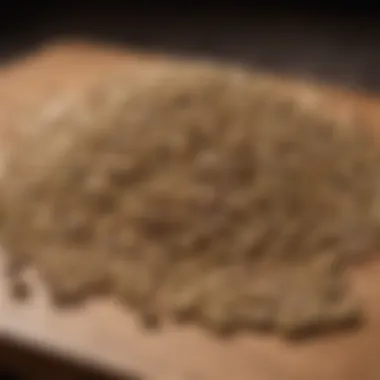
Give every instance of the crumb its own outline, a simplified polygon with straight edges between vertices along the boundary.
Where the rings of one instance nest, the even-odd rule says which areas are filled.
[[[16,279],[13,279],[10,285],[11,289],[11,294],[14,299],[18,301],[22,301],[30,298],[31,294],[31,290],[29,285],[28,284],[25,280],[18,278],[14,278]]]

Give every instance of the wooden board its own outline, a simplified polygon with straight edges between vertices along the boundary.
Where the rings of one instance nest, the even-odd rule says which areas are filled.
[[[369,317],[368,322],[362,330],[334,334],[299,344],[291,344],[270,336],[248,335],[240,336],[228,341],[219,340],[196,328],[181,328],[166,325],[163,330],[149,334],[138,325],[132,315],[109,301],[98,300],[75,310],[56,311],[49,303],[43,289],[35,279],[36,293],[33,300],[21,305],[9,298],[3,274],[3,263],[0,262],[0,338],[11,340],[84,363],[96,364],[122,374],[138,374],[147,379],[158,380],[228,380],[233,379],[254,380],[378,380],[380,376],[380,362],[377,357],[380,349],[380,264],[375,261],[352,270],[352,279],[355,290],[362,300]],[[111,70],[120,65],[132,65],[150,61],[145,58],[107,47],[90,45],[83,43],[62,43],[47,47],[22,60],[0,67],[0,113],[1,141],[4,148],[14,133],[9,122],[24,109],[39,104],[54,93],[79,90],[107,70]],[[282,79],[279,83],[279,91],[292,91],[306,101],[316,96],[323,105],[322,110],[340,118],[355,114],[371,120],[375,126],[380,116],[380,100],[336,89]]]

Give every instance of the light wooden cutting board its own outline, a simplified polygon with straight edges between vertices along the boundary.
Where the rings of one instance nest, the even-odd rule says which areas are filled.
[[[137,324],[132,315],[108,301],[96,301],[75,310],[57,311],[50,306],[42,287],[36,282],[36,297],[24,304],[19,304],[8,297],[3,271],[3,263],[0,263],[0,336],[9,338],[85,362],[95,363],[125,374],[136,373],[153,380],[253,380],[379,380],[380,374],[380,263],[374,262],[353,270],[352,277],[355,290],[361,298],[369,316],[368,324],[360,331],[335,334],[300,344],[291,345],[274,337],[247,335],[237,337],[229,341],[221,341],[198,329],[167,326],[162,331],[148,334]],[[122,65],[128,65],[132,71],[134,65],[147,64],[154,66],[155,62],[152,57],[125,52],[111,47],[92,45],[80,42],[64,42],[45,47],[33,55],[0,67],[0,149],[4,149],[17,133],[12,127],[12,122],[26,109],[40,104],[50,97],[64,92],[79,91],[105,72]],[[305,102],[321,102],[321,112],[327,112],[338,119],[358,115],[371,122],[374,128],[380,123],[380,99],[339,89],[282,78],[278,80],[279,91],[291,92]]]

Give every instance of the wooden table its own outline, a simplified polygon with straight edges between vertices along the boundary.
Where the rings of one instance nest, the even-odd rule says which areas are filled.
[[[147,334],[137,323],[131,314],[109,301],[96,300],[79,309],[60,311],[54,310],[49,303],[43,289],[36,280],[36,294],[34,299],[22,304],[9,299],[3,274],[3,264],[0,259],[0,337],[5,342],[13,341],[32,348],[55,353],[59,356],[109,369],[116,375],[138,374],[148,379],[183,380],[253,380],[379,380],[380,375],[380,263],[375,261],[356,267],[351,273],[354,289],[361,298],[369,316],[368,322],[360,331],[342,332],[297,344],[291,344],[270,336],[248,335],[240,336],[228,341],[219,340],[196,328],[178,328],[174,326],[165,326],[161,331]],[[43,49],[34,55],[0,67],[0,110],[1,140],[5,146],[15,136],[9,122],[26,107],[37,105],[53,93],[65,91],[75,91],[94,80],[106,70],[111,70],[119,65],[132,65],[140,61],[139,56],[108,47],[77,43],[59,43]],[[279,85],[279,91],[293,91],[306,102],[317,96],[323,107],[321,112],[329,112],[339,118],[355,113],[376,123],[380,114],[380,102],[376,99],[322,86],[317,87],[284,79]],[[63,372],[59,372],[62,378],[74,378]],[[58,377],[58,373],[46,377]]]

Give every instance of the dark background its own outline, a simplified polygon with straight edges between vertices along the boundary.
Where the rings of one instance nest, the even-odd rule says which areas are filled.
[[[23,5],[19,2],[5,1],[0,10],[0,63],[25,53],[47,40],[71,36],[111,42],[144,49],[220,58],[248,63],[253,66],[283,73],[292,73],[371,91],[380,91],[380,18],[374,9],[370,9],[367,4],[345,2],[345,8],[332,10],[313,8],[311,1],[307,10],[290,12],[274,8],[265,10],[258,8],[249,10],[238,2],[220,3],[217,9],[199,10],[177,2],[173,5],[157,3],[155,7],[132,8],[133,2],[123,2],[118,6],[104,2],[100,5],[73,4],[68,1],[64,4],[51,2],[44,6],[35,3]]]

